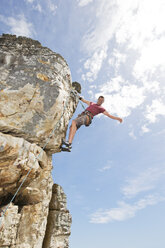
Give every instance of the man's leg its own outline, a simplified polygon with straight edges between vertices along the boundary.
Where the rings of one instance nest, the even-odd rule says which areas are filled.
[[[67,142],[63,140],[63,144],[67,147],[62,147],[63,151],[71,151],[72,145],[71,147],[76,131],[81,127],[79,126],[84,125],[86,118],[85,116],[78,116],[77,118],[73,120],[71,125],[70,128],[69,134],[69,138]]]
[[[76,122],[77,121],[73,120],[71,125],[69,134],[69,138],[68,142],[71,144],[75,135],[75,134],[77,130]]]

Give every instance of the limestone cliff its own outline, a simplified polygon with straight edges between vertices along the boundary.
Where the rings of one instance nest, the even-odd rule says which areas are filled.
[[[69,121],[75,111],[78,101],[76,97],[76,90],[72,88],[71,74],[68,66],[65,60],[58,54],[45,47],[42,47],[39,42],[25,37],[17,37],[13,35],[2,35],[0,38],[0,209],[4,211],[7,206],[7,211],[4,217],[0,218],[3,223],[3,228],[0,233],[0,248],[65,248],[69,247],[68,240],[70,233],[71,217],[66,207],[66,197],[61,187],[53,184],[51,173],[52,169],[52,153],[60,152],[61,141],[65,136]],[[30,173],[12,203],[8,205],[16,191],[27,175],[30,169]],[[80,88],[80,85],[74,84]]]

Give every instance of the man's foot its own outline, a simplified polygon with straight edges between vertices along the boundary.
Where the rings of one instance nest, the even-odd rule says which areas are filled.
[[[62,140],[61,151],[64,151],[71,152],[71,147],[72,149],[71,143],[68,142],[64,140]]]
[[[71,152],[71,149],[67,147],[61,147],[61,151]]]
[[[71,149],[72,148],[72,144],[67,141],[63,140],[62,141],[62,145],[64,145],[68,148]]]

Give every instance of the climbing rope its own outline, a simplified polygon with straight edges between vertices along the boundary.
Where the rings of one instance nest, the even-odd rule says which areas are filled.
[[[70,92],[70,94],[65,103],[64,107],[63,112],[59,120],[54,127],[52,131],[48,137],[46,142],[44,146],[41,148],[44,150],[50,139],[52,135],[55,131],[59,124],[65,112],[65,110],[67,106],[71,93],[73,93],[79,100],[79,96],[77,92],[72,89]],[[1,228],[2,220],[8,209],[10,205],[14,200],[22,186],[26,180],[31,171],[33,167],[32,166],[24,178],[22,182],[13,196],[9,203],[5,209],[6,210],[2,210],[2,213],[0,217],[0,226]],[[39,154],[35,157],[35,159],[34,164],[35,162],[39,157],[42,151],[42,149]],[[83,108],[85,108],[83,104],[81,102],[81,106],[82,104]]]

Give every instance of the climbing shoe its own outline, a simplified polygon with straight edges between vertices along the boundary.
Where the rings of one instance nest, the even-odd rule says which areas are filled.
[[[67,147],[61,147],[61,151],[71,152],[71,149]]]
[[[67,148],[71,149],[72,148],[71,143],[67,142],[69,141],[62,140],[62,147],[64,144]]]
[[[64,140],[62,140],[61,151],[64,151],[71,152],[71,147],[72,149],[71,143],[68,142]]]

